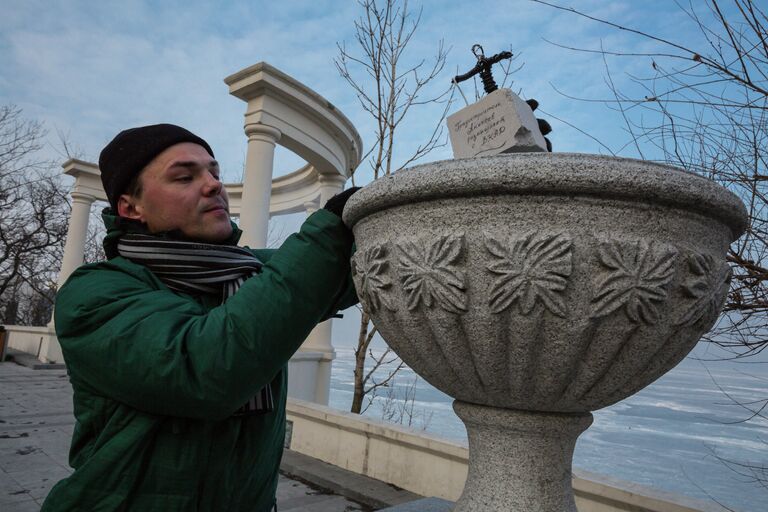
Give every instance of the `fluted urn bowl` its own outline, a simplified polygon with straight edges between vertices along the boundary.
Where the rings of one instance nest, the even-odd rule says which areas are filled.
[[[437,162],[423,165],[377,180],[354,195],[344,211],[344,221],[353,228],[357,249],[351,264],[358,295],[384,339],[409,366],[435,387],[457,399],[454,407],[464,421],[504,429],[507,423],[524,424],[526,419],[505,419],[500,409],[583,416],[632,395],[675,366],[715,322],[728,290],[730,271],[725,258],[729,246],[746,228],[746,212],[739,198],[714,182],[676,168],[635,160],[579,154],[527,153]],[[502,510],[507,505],[477,502],[460,510]],[[570,510],[573,500],[545,507],[541,510]],[[531,433],[556,423],[533,421]],[[522,510],[540,510],[527,502],[515,505]],[[470,428],[470,481],[472,477],[472,433]],[[573,438],[590,423],[584,419]],[[486,459],[496,456],[490,447]]]

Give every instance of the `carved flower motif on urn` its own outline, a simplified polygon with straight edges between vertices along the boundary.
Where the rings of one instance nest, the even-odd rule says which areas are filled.
[[[455,511],[576,511],[571,489],[571,459],[576,437],[592,423],[590,411],[610,405],[639,391],[676,365],[715,321],[727,293],[730,272],[724,258],[729,245],[746,229],[746,211],[736,196],[713,182],[671,167],[634,160],[575,154],[528,153],[438,162],[416,167],[376,181],[350,198],[343,218],[353,228],[358,249],[352,261],[357,292],[385,340],[412,368],[434,386],[455,398],[454,409],[467,426],[470,450],[468,479]]]

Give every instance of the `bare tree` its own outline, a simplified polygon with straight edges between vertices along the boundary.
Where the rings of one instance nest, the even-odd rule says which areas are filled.
[[[91,209],[86,237],[84,245],[83,259],[85,264],[106,260],[106,256],[103,246],[103,240],[106,234],[106,229],[102,220],[99,206]]]
[[[23,119],[21,110],[14,106],[1,106],[0,111],[0,307],[4,312],[4,320],[10,320],[10,309],[15,322],[34,322],[39,325],[48,322],[43,317],[50,309],[66,231],[69,208],[66,194],[51,164],[38,158],[45,133],[40,123]],[[31,309],[24,312],[23,306]]]
[[[416,398],[416,387],[418,380],[418,376],[414,376],[405,386],[398,386],[395,378],[385,386],[386,392],[379,397],[378,388],[373,390],[367,397],[367,404],[363,412],[378,400],[381,410],[381,419],[410,427],[417,427],[423,431],[427,430],[434,414],[423,409],[419,411],[415,410]]]
[[[446,61],[447,51],[440,40],[434,59],[428,64],[424,59],[407,55],[408,46],[420,23],[421,11],[413,14],[409,9],[407,0],[359,0],[363,13],[355,23],[355,50],[348,49],[345,43],[338,43],[338,56],[334,61],[339,72],[355,92],[361,106],[372,117],[374,129],[370,137],[371,146],[361,161],[368,162],[374,180],[408,166],[444,144],[443,123],[451,103],[450,88],[434,95],[429,94],[430,85],[443,69]],[[377,381],[373,372],[393,356],[389,349],[375,358],[368,349],[376,333],[367,311],[361,309],[362,318],[356,351],[355,388],[351,411],[360,414],[364,395],[387,383],[403,365],[397,365],[390,377]],[[396,134],[415,109],[432,104],[443,104],[442,114],[423,142],[405,156],[397,155]],[[373,370],[365,372],[366,355],[374,359]],[[354,186],[356,177],[354,172],[351,179]]]

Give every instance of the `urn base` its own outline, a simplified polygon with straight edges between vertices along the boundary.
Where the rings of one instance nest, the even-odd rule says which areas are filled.
[[[469,442],[469,462],[468,475],[463,493],[453,509],[457,512],[523,511],[530,512],[576,512],[571,481],[572,477],[571,466],[573,453],[577,437],[592,424],[592,414],[567,414],[534,412],[488,407],[455,400],[453,406],[456,413],[466,425]]]

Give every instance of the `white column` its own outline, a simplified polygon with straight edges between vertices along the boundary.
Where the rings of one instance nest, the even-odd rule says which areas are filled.
[[[72,205],[68,227],[68,229],[62,261],[58,276],[58,287],[60,288],[71,274],[76,269],[83,264],[85,243],[87,236],[91,205],[96,199],[89,195],[76,192],[72,192]]]
[[[317,211],[319,207],[316,201],[308,201],[303,204],[303,205],[305,209],[306,216],[308,217],[312,214]]]
[[[314,399],[316,403],[328,405],[329,398],[332,362],[336,355],[332,344],[332,321],[330,319],[316,326],[305,341],[300,350],[307,352],[318,352],[323,355],[318,362]],[[338,175],[333,176],[319,175],[319,182],[320,186],[319,205],[313,202],[304,204],[308,216],[318,208],[324,206],[326,201],[343,189],[346,178]]]
[[[93,196],[74,191],[71,193],[72,203],[63,257],[57,280],[57,289],[61,288],[72,273],[83,264],[85,243],[87,236],[91,205],[96,200]],[[39,359],[44,362],[64,362],[61,348],[55,335],[53,315],[48,325],[51,334],[43,338],[39,352]]]
[[[244,175],[240,219],[240,228],[244,231],[240,243],[253,248],[262,248],[266,246],[268,230],[269,214],[275,146],[281,135],[280,131],[268,125],[258,124],[246,124],[245,132],[248,137],[246,164]]]
[[[329,199],[343,190],[347,178],[340,175],[328,175],[320,174],[319,177],[320,192],[319,205],[322,208]]]
[[[319,354],[320,356],[317,362],[316,379],[314,390],[314,402],[324,405],[329,405],[329,399],[332,363],[336,355],[332,345],[332,320],[329,319],[315,326],[301,347],[299,353],[310,353]]]

